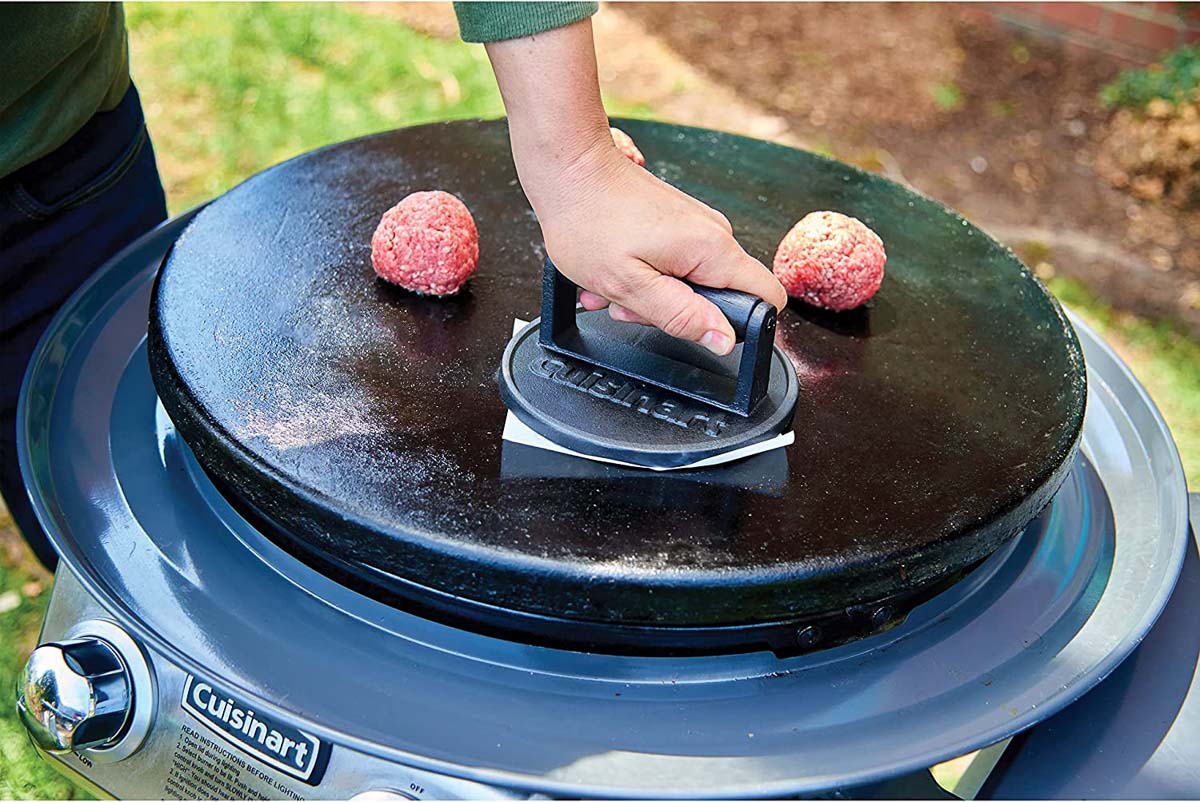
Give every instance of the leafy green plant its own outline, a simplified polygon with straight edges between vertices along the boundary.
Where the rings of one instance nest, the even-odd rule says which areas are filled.
[[[1196,99],[1196,92],[1200,85],[1200,44],[1194,44],[1176,49],[1165,56],[1160,63],[1144,68],[1124,70],[1111,82],[1101,89],[1100,98],[1106,106],[1144,109],[1152,100],[1161,99],[1173,103],[1178,103]]]
[[[961,89],[955,84],[951,82],[939,84],[932,89],[932,94],[935,104],[941,109],[947,111],[953,110],[959,108],[963,102],[963,95]]]

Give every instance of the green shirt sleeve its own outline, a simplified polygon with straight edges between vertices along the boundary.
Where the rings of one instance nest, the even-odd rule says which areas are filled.
[[[51,152],[71,138],[96,112],[112,110],[127,92],[130,83],[127,39],[122,6],[118,3],[0,3],[0,179]]]
[[[459,25],[461,38],[466,42],[483,43],[523,37],[572,24],[595,14],[598,9],[598,2],[453,2]]]

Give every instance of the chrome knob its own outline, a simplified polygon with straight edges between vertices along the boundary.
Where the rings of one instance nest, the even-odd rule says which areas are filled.
[[[46,751],[61,753],[108,745],[121,736],[129,720],[133,704],[130,674],[121,657],[112,646],[96,638],[84,638],[39,646],[31,655],[18,681],[17,696],[18,714],[37,745]]]

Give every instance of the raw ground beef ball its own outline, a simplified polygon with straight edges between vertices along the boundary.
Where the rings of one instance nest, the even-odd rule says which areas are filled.
[[[645,159],[643,155],[637,147],[630,136],[621,130],[616,128],[609,128],[615,145],[620,152],[640,167],[645,165]]]
[[[441,296],[455,294],[476,269],[479,256],[478,231],[468,208],[455,196],[443,191],[423,191],[410,194],[383,214],[372,238],[372,264],[377,274],[385,280],[420,294]]]
[[[774,257],[773,271],[790,296],[814,305],[837,311],[849,310],[867,302],[879,290],[887,257],[882,241],[870,228],[855,218],[829,211],[817,211],[806,215],[783,238]]]

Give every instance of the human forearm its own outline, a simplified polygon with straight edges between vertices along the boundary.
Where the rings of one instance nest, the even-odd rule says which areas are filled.
[[[543,183],[562,180],[563,173],[586,172],[598,168],[598,157],[613,149],[607,118],[600,96],[590,19],[524,38],[488,43],[487,48],[508,115],[514,158],[521,181],[536,211],[543,200]]]
[[[610,315],[619,320],[652,324],[675,336],[695,341],[721,355],[734,347],[733,330],[720,311],[680,279],[715,287],[732,288],[752,293],[782,307],[787,297],[775,277],[738,245],[724,216],[626,159],[614,145],[600,97],[590,20],[585,20],[550,31],[488,44],[488,50],[509,117],[513,155],[521,184],[541,224],[547,252],[561,271],[583,289],[579,300],[589,310],[608,306]]]

